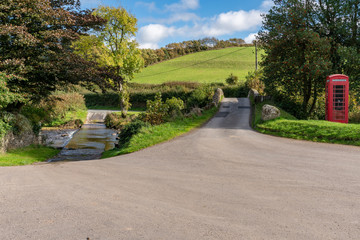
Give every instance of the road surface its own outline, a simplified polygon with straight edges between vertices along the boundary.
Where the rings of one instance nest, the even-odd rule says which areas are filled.
[[[0,167],[0,239],[91,239],[180,239],[360,239],[360,148],[356,147],[300,141],[263,135],[250,129],[248,121],[250,111],[247,99],[225,99],[218,115],[202,128],[168,142],[131,154],[103,160],[53,163],[19,167]]]

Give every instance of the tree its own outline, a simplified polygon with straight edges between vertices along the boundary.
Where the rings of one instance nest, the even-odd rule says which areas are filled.
[[[27,94],[30,99],[37,100],[48,95],[59,86],[63,86],[72,83],[77,83],[89,79],[96,79],[96,82],[108,74],[102,69],[96,69],[96,64],[85,61],[71,51],[70,46],[71,42],[77,39],[80,35],[96,26],[100,26],[103,22],[99,17],[92,16],[90,11],[81,11],[76,9],[77,1],[69,0],[3,0],[0,4],[0,71],[7,73],[12,73],[22,77],[20,81],[19,78],[10,78],[7,84],[10,89],[18,89],[19,93]],[[14,106],[15,109],[20,106]]]
[[[14,78],[16,78],[21,81],[22,80],[24,80],[22,78],[14,75],[10,75],[0,72],[0,110],[2,110],[8,106],[10,104],[16,102],[21,102],[25,101],[26,97],[16,92],[16,89],[9,89],[7,85],[7,82]]]
[[[109,7],[101,6],[93,12],[93,15],[106,21],[102,28],[98,29],[95,35],[84,37],[78,42],[73,45],[76,53],[88,60],[93,60],[102,66],[113,70],[117,78],[110,78],[106,80],[108,84],[120,94],[120,104],[123,114],[126,114],[129,107],[129,95],[126,86],[127,82],[134,78],[134,74],[140,71],[144,64],[143,58],[141,56],[141,52],[137,47],[139,46],[134,39],[137,28],[137,20],[134,16],[130,14],[122,7]]]
[[[312,30],[313,6],[310,1],[286,0],[274,0],[275,5],[264,18],[262,31],[259,32],[259,38],[261,45],[265,51],[265,55],[262,64],[264,75],[264,80],[267,90],[271,93],[279,92],[287,95],[292,100],[297,101],[301,98],[302,111],[301,116],[307,118],[314,110],[318,95],[324,91],[326,75],[328,74],[331,67],[330,54],[330,44],[328,38],[323,38],[316,32]]]
[[[332,70],[335,72],[339,72],[340,68],[340,57],[338,53],[338,47],[346,42],[350,35],[345,26],[346,24],[346,20],[345,16],[347,11],[345,5],[345,1],[333,0],[320,0],[316,3],[313,3],[315,7],[314,11],[315,15],[313,19],[314,24],[313,25],[314,31],[318,32],[321,37],[327,37],[329,40],[331,45],[330,54],[332,65]]]

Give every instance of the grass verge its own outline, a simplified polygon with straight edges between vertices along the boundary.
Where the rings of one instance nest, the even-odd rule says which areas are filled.
[[[214,116],[219,109],[214,107],[214,108],[204,111],[202,115],[196,117],[179,119],[172,122],[168,122],[163,124],[147,127],[142,128],[139,133],[133,136],[128,146],[124,148],[120,149],[115,149],[107,151],[103,153],[102,158],[107,158],[115,156],[134,152],[174,138],[190,131],[191,130],[200,126],[207,122],[210,118]]]
[[[30,146],[13,150],[10,151],[4,154],[0,154],[0,166],[12,166],[25,165],[32,164],[32,163],[45,161],[50,158],[58,154],[60,150],[52,148],[39,145],[30,145]]]
[[[347,124],[337,123],[321,120],[298,120],[287,112],[281,109],[281,114],[280,118],[264,122],[261,119],[261,109],[263,105],[267,103],[273,105],[275,104],[270,102],[267,102],[256,105],[255,115],[255,119],[254,121],[256,130],[262,133],[283,137],[312,141],[316,142],[333,143],[351,145],[360,146],[360,124]]]

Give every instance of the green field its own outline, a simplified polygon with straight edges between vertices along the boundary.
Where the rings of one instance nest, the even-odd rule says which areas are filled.
[[[255,51],[254,47],[235,47],[218,50],[213,50],[191,54],[153,65],[143,69],[141,73],[136,74],[133,82],[139,83],[158,84],[175,81],[210,83],[215,82],[225,82],[225,79],[232,73],[237,76],[238,76],[240,81],[244,80],[248,72],[255,69]],[[260,59],[260,55],[258,52],[258,56]]]

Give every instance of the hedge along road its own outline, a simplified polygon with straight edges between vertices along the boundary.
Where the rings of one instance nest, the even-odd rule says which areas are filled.
[[[247,99],[225,99],[218,115],[202,128],[177,139],[131,154],[102,160],[45,164],[20,167],[0,167],[0,239],[188,239],[359,239],[360,232],[360,148],[348,146],[306,142],[263,135],[251,130],[249,126],[249,104]]]

